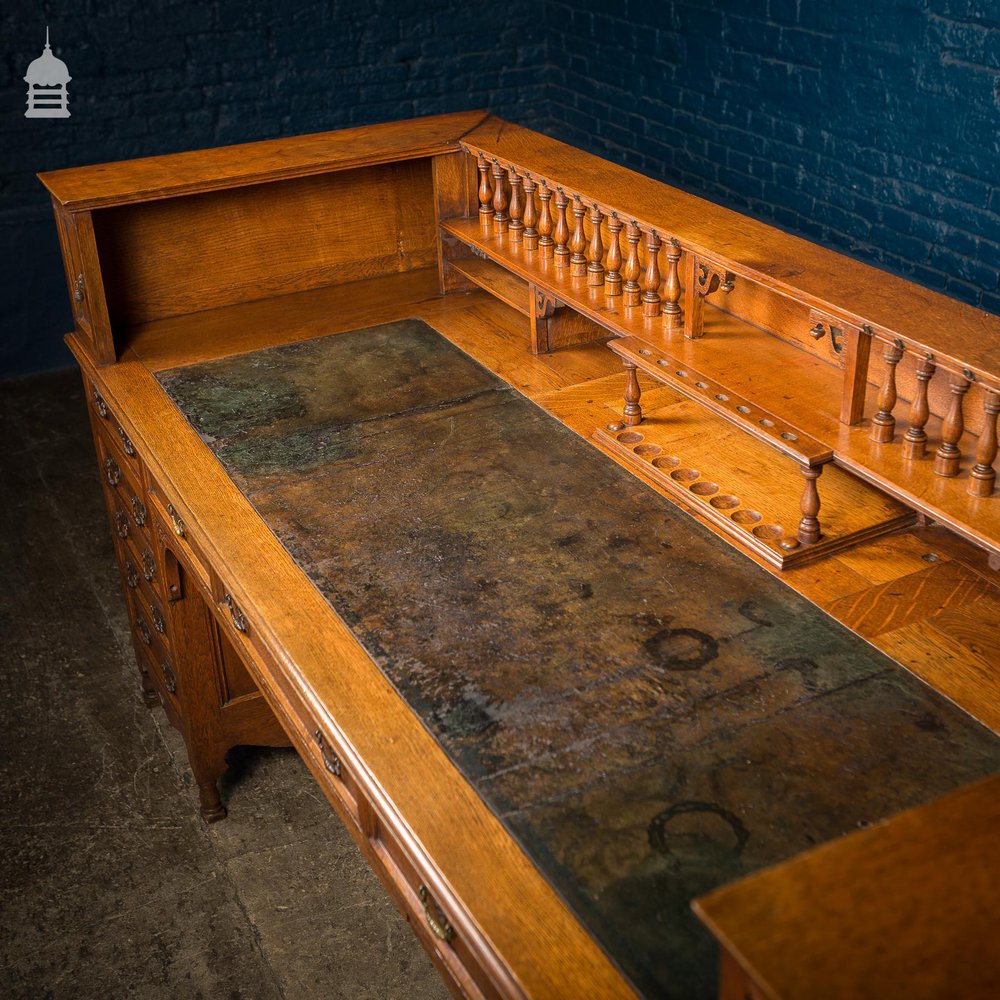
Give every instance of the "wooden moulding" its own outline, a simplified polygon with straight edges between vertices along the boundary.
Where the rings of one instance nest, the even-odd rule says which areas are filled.
[[[784,550],[781,543],[794,541],[802,513],[803,480],[795,464],[777,462],[771,449],[694,402],[682,399],[646,412],[640,426],[625,426],[616,422],[596,429],[593,437],[636,470],[703,515],[736,542],[781,570],[808,563],[916,522],[916,515],[903,505],[833,465],[825,465],[819,485],[821,536],[816,542]]]

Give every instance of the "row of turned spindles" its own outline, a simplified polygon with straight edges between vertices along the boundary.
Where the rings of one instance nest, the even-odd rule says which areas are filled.
[[[579,194],[570,198],[561,187],[551,187],[546,180],[519,173],[512,164],[506,170],[496,158],[490,164],[479,154],[479,216],[482,223],[507,236],[512,243],[521,243],[526,251],[535,252],[568,269],[571,277],[586,277],[589,286],[602,287],[609,296],[621,296],[624,307],[641,307],[642,316],[654,318],[663,314],[675,318],[681,316],[681,286],[679,277],[680,245],[674,238],[665,242],[666,271],[665,282],[660,272],[659,256],[664,244],[655,230],[642,230],[634,220],[624,223],[614,211],[605,216],[596,202],[588,207]],[[645,237],[645,264],[641,262],[639,246]],[[591,232],[588,239],[584,223],[588,214]],[[623,230],[627,250],[623,258],[621,240]],[[607,246],[602,232],[607,223]]]
[[[941,439],[935,453],[933,471],[941,477],[956,477],[959,472],[961,457],[959,442],[965,430],[964,399],[973,382],[973,373],[967,372],[960,375],[952,373],[950,404],[941,426]],[[974,464],[970,470],[968,492],[975,497],[990,497],[994,492],[996,473],[993,467],[998,452],[997,421],[1000,410],[1000,394],[986,387],[983,394],[984,423],[978,440]],[[918,361],[915,372],[917,384],[909,415],[909,425],[902,442],[906,458],[915,460],[923,458],[927,452],[928,438],[925,427],[930,415],[928,400],[929,384],[937,369],[930,355],[925,355]],[[877,401],[877,411],[872,421],[871,440],[883,444],[893,441],[896,421],[893,412],[897,401],[896,368],[904,355],[902,342],[887,343],[884,358],[886,370]]]

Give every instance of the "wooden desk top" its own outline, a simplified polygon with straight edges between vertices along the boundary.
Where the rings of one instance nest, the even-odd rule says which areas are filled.
[[[876,826],[819,848],[774,869],[717,890],[697,903],[699,913],[768,997],[816,1000],[827,998],[933,1000],[944,997],[983,998],[1000,996],[1000,776],[995,776]]]
[[[711,996],[715,988],[711,944],[687,910],[691,899],[704,891],[992,771],[1000,764],[1000,741],[845,629],[703,530],[420,322],[409,321],[158,373],[158,378],[262,517],[469,781],[645,995]]]

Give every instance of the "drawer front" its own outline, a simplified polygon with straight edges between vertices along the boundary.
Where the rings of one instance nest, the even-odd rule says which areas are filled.
[[[124,508],[130,519],[132,526],[140,531],[148,541],[152,538],[149,512],[145,494],[130,468],[122,466],[120,459],[109,447],[107,441],[101,438],[98,444],[98,455],[104,480]]]
[[[99,391],[92,383],[88,382],[91,405],[96,416],[95,425],[102,442],[122,468],[128,468],[141,483],[141,474],[142,470],[140,458],[128,432]]]
[[[153,484],[146,497],[147,512],[151,521],[163,539],[163,545],[169,547],[201,587],[207,596],[212,596],[211,587],[211,579],[207,563],[196,541],[192,538],[188,523],[173,503],[165,498],[164,494],[157,485]]]
[[[431,880],[421,869],[404,846],[402,837],[380,817],[373,843],[377,855],[401,897],[408,920],[425,943],[429,944],[464,994],[471,997],[500,997],[500,992],[470,948],[468,943],[452,922],[453,906],[443,890],[435,888]]]

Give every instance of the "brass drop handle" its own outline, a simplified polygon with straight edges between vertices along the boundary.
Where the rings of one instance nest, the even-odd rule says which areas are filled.
[[[92,389],[92,399],[94,407],[102,418],[106,419],[108,416],[108,409],[105,402],[96,389]]]
[[[809,331],[812,337],[817,340],[821,339],[826,333],[826,329],[822,323],[816,323],[816,325]]]
[[[455,936],[454,929],[441,909],[431,896],[429,891],[425,885],[421,884],[418,891],[419,897],[424,906],[425,918],[434,936],[440,940],[447,942],[452,940]]]
[[[73,297],[76,303],[82,303],[84,296],[84,277],[82,273],[78,275],[74,284]]]
[[[340,759],[334,752],[329,749],[323,736],[322,731],[318,729],[315,734],[316,741],[321,753],[321,757],[326,770],[334,776],[338,778],[342,778],[342,765]]]
[[[118,485],[121,481],[121,472],[120,468],[113,458],[107,457],[104,464],[105,468],[106,478],[109,485],[113,487]]]
[[[243,613],[231,595],[227,593],[224,597],[223,603],[229,610],[232,622],[235,628],[241,633],[245,634],[248,629],[247,621]]]
[[[171,521],[174,532],[179,537],[185,537],[185,527],[184,522],[177,512],[172,503],[168,503],[166,509]]]

